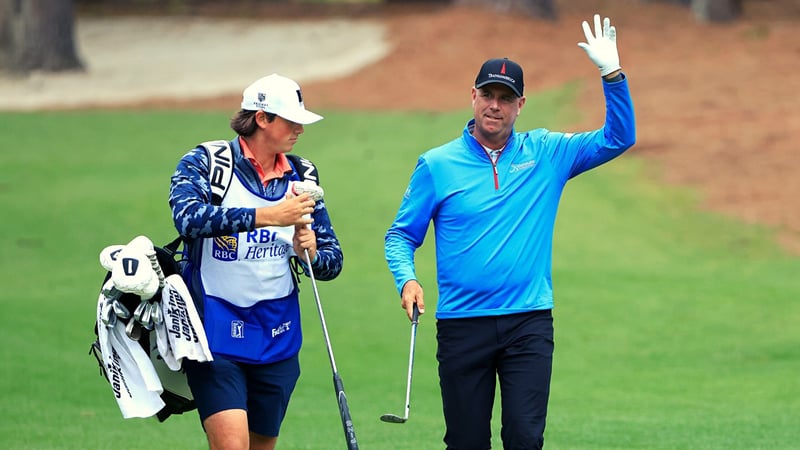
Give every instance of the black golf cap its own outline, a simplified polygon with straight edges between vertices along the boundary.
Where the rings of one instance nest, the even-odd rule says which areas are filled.
[[[480,88],[488,84],[495,83],[501,83],[511,88],[518,97],[522,97],[524,91],[523,72],[521,66],[515,62],[506,58],[494,58],[486,61],[481,67],[475,81],[475,87]]]

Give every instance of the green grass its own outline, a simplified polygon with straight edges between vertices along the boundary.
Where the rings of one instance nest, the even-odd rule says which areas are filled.
[[[634,151],[569,183],[557,221],[554,252],[556,355],[546,442],[549,449],[796,449],[800,433],[800,284],[796,280],[800,261],[776,248],[770,231],[698,210],[695,192],[659,185],[656,169],[637,157]],[[73,112],[0,115],[0,135],[6,144],[0,156],[0,203],[5,216],[0,225],[3,342],[0,375],[0,449],[207,448],[195,412],[173,417],[161,425],[154,419],[124,421],[92,357],[88,355],[96,298],[103,272],[97,259],[100,248],[145,234],[162,244],[175,237],[167,204],[168,178],[181,155],[200,141],[231,137],[227,124],[230,113],[160,112]],[[382,424],[380,414],[403,412],[410,326],[404,317],[383,256],[383,235],[391,222],[419,152],[459,135],[470,111],[441,114],[322,111],[326,120],[308,127],[295,151],[318,164],[332,218],[345,252],[345,270],[338,279],[319,286],[338,367],[344,381],[361,449],[442,449],[443,426],[436,369],[433,307],[418,329],[410,421],[404,425]],[[309,281],[301,284],[305,343],[300,357],[303,371],[282,430],[280,449],[342,449],[344,439],[333,392],[330,368]],[[571,105],[576,85],[530,98],[517,128],[566,126],[579,117]],[[430,307],[436,300],[432,238],[418,251],[417,263]],[[494,424],[494,448],[501,448],[498,423]]]

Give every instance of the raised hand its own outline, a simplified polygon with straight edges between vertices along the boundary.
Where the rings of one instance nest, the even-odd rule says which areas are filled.
[[[610,20],[607,16],[604,20],[601,28],[600,14],[594,14],[594,35],[587,21],[583,21],[582,26],[586,38],[586,42],[581,42],[577,45],[582,48],[587,54],[591,61],[597,65],[602,77],[620,69],[619,57],[616,42],[616,28],[610,25]]]

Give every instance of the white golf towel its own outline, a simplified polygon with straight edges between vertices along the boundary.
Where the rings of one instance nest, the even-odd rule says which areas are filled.
[[[150,359],[138,342],[131,339],[125,334],[125,324],[119,319],[112,328],[106,327],[102,321],[102,312],[106,297],[101,293],[98,300],[97,315],[98,339],[105,369],[117,402],[124,418],[136,417],[141,418],[151,417],[160,411],[165,405],[160,396],[163,391],[162,385]],[[114,285],[110,279],[103,288],[107,289]]]
[[[180,369],[183,358],[204,362],[213,360],[201,320],[188,289],[180,275],[175,274],[167,277],[161,293],[161,306],[163,314],[163,323],[156,327],[158,350],[168,367],[173,370]]]

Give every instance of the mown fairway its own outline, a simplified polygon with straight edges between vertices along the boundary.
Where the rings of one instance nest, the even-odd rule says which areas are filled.
[[[784,254],[772,243],[769,231],[699,211],[694,193],[658,184],[658,168],[645,166],[634,151],[571,182],[565,193],[556,228],[554,259],[556,355],[546,442],[548,449],[795,449],[800,438],[800,282],[800,259]],[[200,141],[233,137],[227,125],[231,112],[157,111],[0,114],[0,135],[5,143],[0,159],[0,204],[5,217],[0,224],[2,366],[0,380],[0,447],[11,449],[100,449],[207,448],[195,413],[173,417],[161,425],[154,419],[124,421],[89,351],[98,289],[103,275],[97,256],[102,248],[144,234],[160,245],[175,237],[167,201],[169,178],[180,156]],[[312,159],[318,166],[333,222],[345,252],[345,270],[337,280],[318,285],[332,342],[362,449],[440,449],[443,431],[435,357],[435,280],[432,237],[417,254],[418,273],[427,289],[428,309],[418,328],[410,420],[402,426],[378,421],[383,413],[403,414],[410,329],[383,258],[383,235],[390,224],[419,152],[459,135],[470,111],[441,114],[322,112],[327,119],[307,127],[294,152]],[[279,449],[344,449],[344,439],[333,391],[332,377],[309,280],[302,283],[305,343],[301,356],[303,371],[279,440]],[[530,99],[517,128],[567,128],[577,115],[569,106],[575,85]],[[494,448],[502,448],[496,422]],[[536,117],[536,110],[558,113]]]

